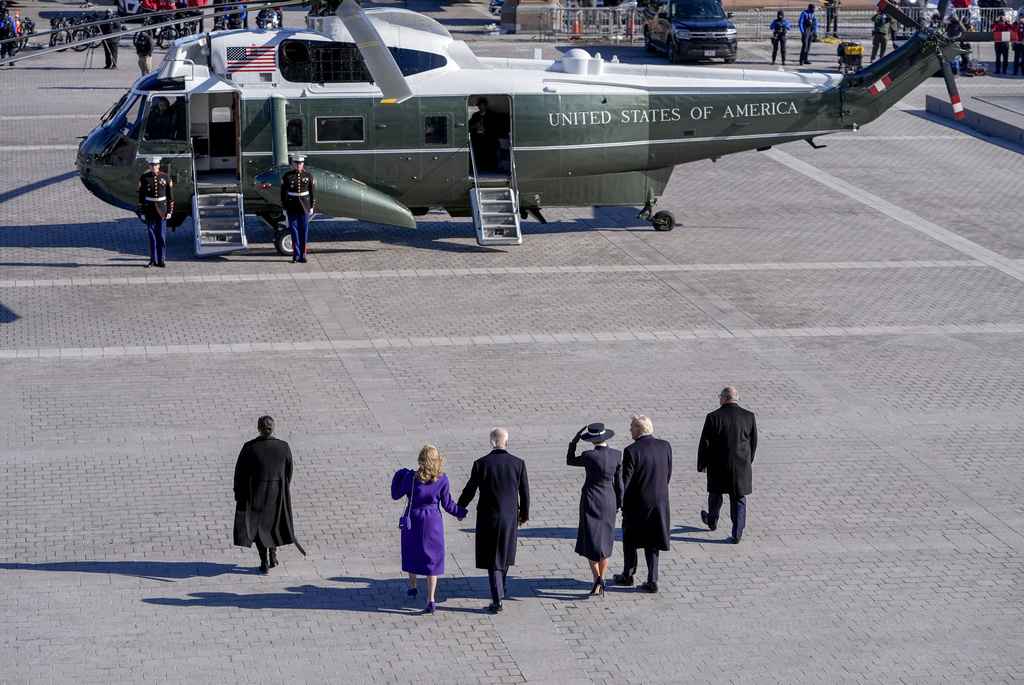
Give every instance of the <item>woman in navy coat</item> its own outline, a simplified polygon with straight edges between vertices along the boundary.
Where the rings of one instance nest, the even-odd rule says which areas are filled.
[[[622,473],[621,452],[608,447],[606,441],[614,435],[613,431],[605,428],[603,423],[592,423],[579,431],[569,445],[566,459],[567,465],[585,467],[586,479],[581,492],[577,541],[575,551],[588,559],[594,580],[591,595],[604,596],[604,578],[613,546],[616,513],[622,506]],[[579,457],[575,454],[578,441],[582,440],[594,443],[594,449],[584,451]]]
[[[467,510],[457,505],[451,498],[449,481],[443,470],[444,457],[438,449],[430,444],[421,449],[418,459],[418,470],[402,469],[395,473],[392,483],[392,496],[394,500],[411,496],[411,505],[407,505],[412,524],[411,529],[401,531],[402,569],[409,574],[409,596],[417,596],[417,575],[427,575],[428,602],[426,611],[432,614],[437,609],[434,601],[437,577],[444,574],[445,549],[444,532],[441,508],[460,520],[467,515]]]

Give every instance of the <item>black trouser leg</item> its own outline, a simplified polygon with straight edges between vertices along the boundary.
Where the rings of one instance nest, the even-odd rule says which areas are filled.
[[[652,548],[645,548],[645,558],[648,568],[648,582],[658,583],[658,570],[660,554],[660,550]]]
[[[624,565],[623,576],[631,577],[635,575],[637,569],[638,559],[638,551],[636,547],[633,547],[624,545],[623,551],[624,561]]]
[[[261,564],[264,566],[268,565],[268,548],[262,544],[262,542],[257,538],[255,541]]]

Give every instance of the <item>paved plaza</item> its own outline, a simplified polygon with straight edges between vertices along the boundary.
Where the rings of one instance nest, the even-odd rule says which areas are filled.
[[[250,250],[221,258],[195,258],[191,221],[170,235],[168,268],[147,270],[146,230],[136,218],[89,195],[74,173],[74,148],[138,73],[126,44],[118,71],[82,68],[85,55],[68,52],[0,70],[0,475],[0,683],[622,683],[998,683],[1024,680],[1024,374],[1024,241],[1019,214],[1024,151],[924,115],[924,95],[945,93],[935,78],[860,133],[822,137],[823,150],[798,143],[679,167],[660,203],[681,221],[673,232],[659,234],[635,218],[636,208],[554,209],[524,224],[524,245],[490,250],[476,246],[471,222],[433,211],[412,231],[320,216],[312,224],[309,264],[293,264],[275,253],[268,230],[250,220]],[[526,459],[534,498],[503,613],[491,616],[486,577],[473,566],[473,519],[446,518],[448,558],[433,617],[405,595],[397,523],[403,504],[389,499],[390,477],[427,443],[440,446],[457,493],[496,424],[510,428],[510,451]],[[581,470],[565,466],[566,444],[582,424],[601,420],[617,432],[611,446],[624,448],[633,410],[651,416],[656,435],[673,443],[672,550],[662,554],[660,593],[610,587],[606,599],[588,599],[590,572],[574,549]],[[232,547],[232,473],[239,448],[267,412],[295,454],[295,529],[309,556],[287,546],[269,577],[256,574],[256,551]],[[700,524],[706,481],[695,469],[698,434],[723,385],[737,385],[761,432],[742,544],[726,544],[728,521],[713,533]],[[961,94],[1022,95],[1024,79],[964,80]],[[481,54],[532,54],[533,44],[479,39],[470,45]],[[741,44],[739,68],[766,68],[765,44]],[[599,48],[605,58],[639,59],[643,48]],[[621,572],[618,542],[609,571]]]

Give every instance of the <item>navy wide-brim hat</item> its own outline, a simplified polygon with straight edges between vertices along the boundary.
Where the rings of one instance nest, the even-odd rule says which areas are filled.
[[[582,440],[594,443],[603,442],[614,436],[614,432],[610,429],[606,429],[603,423],[592,423],[587,426],[587,431],[580,436]]]

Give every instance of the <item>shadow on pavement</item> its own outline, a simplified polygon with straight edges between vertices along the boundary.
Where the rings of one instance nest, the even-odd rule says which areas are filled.
[[[241,574],[249,572],[233,564],[222,564],[205,562],[115,561],[78,561],[76,562],[57,562],[33,564],[27,563],[0,563],[0,569],[10,570],[82,573],[97,573],[119,575],[166,581],[180,580],[197,577],[212,577],[230,573]]]

